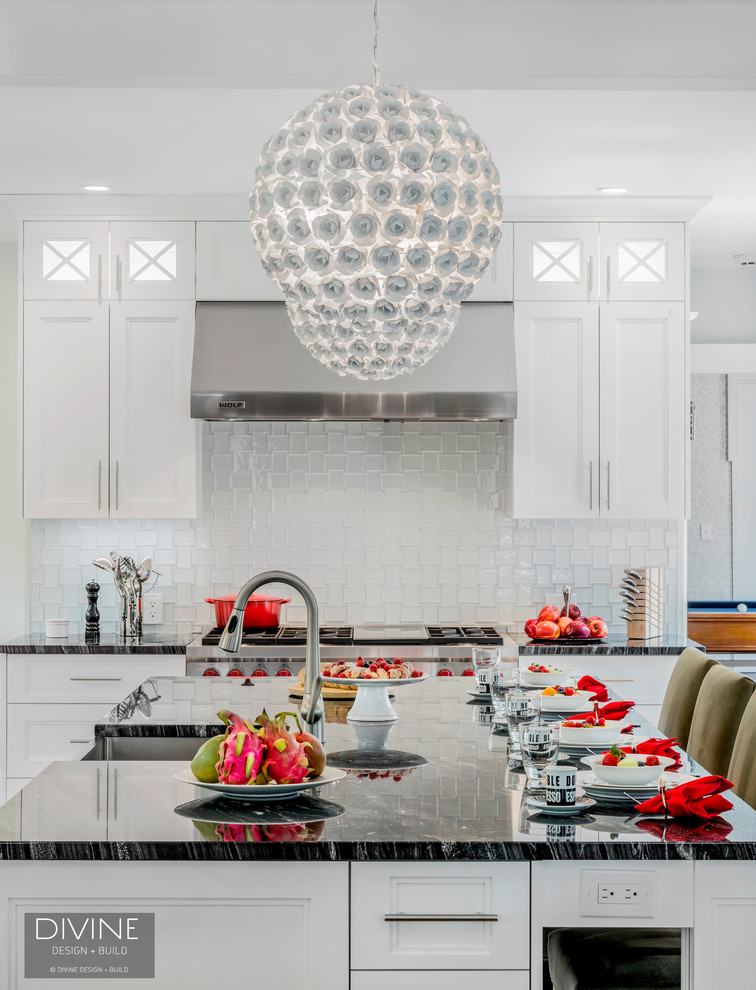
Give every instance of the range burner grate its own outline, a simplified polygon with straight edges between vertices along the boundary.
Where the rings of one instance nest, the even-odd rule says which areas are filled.
[[[480,626],[427,626],[430,645],[441,645],[457,643],[469,643],[477,645],[500,645],[504,642],[501,635],[494,627]]]

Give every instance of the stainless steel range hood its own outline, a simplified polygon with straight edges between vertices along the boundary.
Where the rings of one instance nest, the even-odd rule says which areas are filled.
[[[371,382],[335,375],[313,358],[294,336],[283,302],[197,302],[191,391],[191,417],[215,421],[242,420],[330,420],[353,421],[384,420],[502,420],[516,417],[516,381],[512,305],[504,303],[464,303],[459,323],[449,342],[428,364],[412,374],[385,382]]]

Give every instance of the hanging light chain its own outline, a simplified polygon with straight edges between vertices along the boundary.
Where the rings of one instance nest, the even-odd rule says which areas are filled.
[[[380,81],[379,50],[379,30],[380,26],[379,19],[379,0],[374,0],[373,14],[374,30],[373,55],[373,73],[374,85],[379,85]]]

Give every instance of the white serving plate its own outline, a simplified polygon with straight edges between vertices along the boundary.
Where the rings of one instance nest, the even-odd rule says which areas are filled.
[[[348,679],[358,688],[352,707],[346,717],[348,721],[357,722],[384,722],[397,720],[398,716],[391,703],[389,696],[389,689],[415,684],[420,684],[429,676],[423,672],[420,677],[408,678]],[[343,683],[345,679],[337,677],[322,676],[323,683]]]
[[[564,671],[555,669],[549,673],[540,673],[530,672],[525,669],[520,669],[520,682],[523,687],[540,687],[559,686],[565,683],[572,675]]]
[[[578,728],[567,728],[563,722],[560,728],[560,744],[591,748],[599,746],[609,748],[616,740],[622,728],[616,722],[612,722],[602,727]]]
[[[600,745],[601,753],[615,744],[620,747],[638,744],[650,737],[629,737],[616,730],[619,733],[609,743]],[[594,752],[600,748],[595,743],[590,745],[565,742],[560,735],[560,749],[564,749],[572,752],[584,752],[587,750]]]
[[[577,785],[589,796],[606,803],[626,804],[629,800],[638,803],[658,793],[658,780],[646,785],[635,785],[630,787],[614,784],[609,784],[600,780],[589,770],[577,772]],[[696,775],[673,772],[668,772],[662,775],[668,789],[698,779]]]
[[[317,777],[308,779],[299,783],[285,784],[239,785],[201,782],[195,777],[189,767],[174,774],[175,779],[210,791],[216,794],[244,801],[271,801],[288,799],[304,791],[340,780],[347,775],[343,770],[326,766],[322,774]]]
[[[592,707],[591,700],[594,692],[582,691],[578,691],[574,695],[568,696],[558,694],[545,696],[541,693],[541,710],[544,712],[561,713],[571,712],[583,712],[588,711]],[[549,686],[559,686],[557,685],[546,685]]]
[[[606,766],[602,765],[603,754],[596,754],[581,758],[581,762],[592,770],[595,776],[603,783],[629,788],[650,785],[654,785],[665,769],[673,765],[677,760],[660,756],[658,765],[652,766],[623,767],[617,766]],[[646,754],[632,754],[642,760]]]
[[[595,805],[596,801],[588,797],[581,796],[577,796],[575,805],[568,805],[560,806],[548,804],[545,798],[541,798],[537,796],[527,796],[526,801],[527,805],[536,809],[541,813],[563,817],[579,815]]]

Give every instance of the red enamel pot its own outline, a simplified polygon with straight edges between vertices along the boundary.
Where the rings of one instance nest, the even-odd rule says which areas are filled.
[[[292,600],[260,595],[251,595],[245,608],[243,624],[243,629],[262,629],[277,628],[280,621],[280,606]],[[231,615],[236,597],[235,595],[228,595],[217,598],[205,598],[206,602],[214,605],[217,627],[225,627]]]

